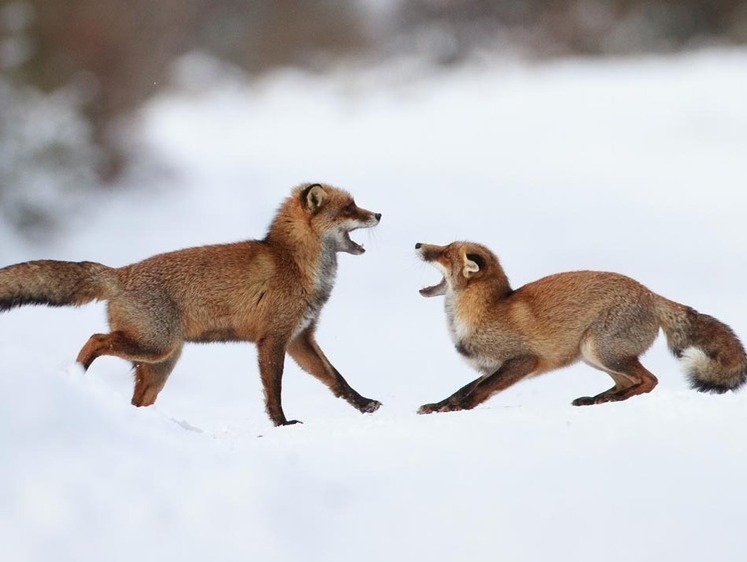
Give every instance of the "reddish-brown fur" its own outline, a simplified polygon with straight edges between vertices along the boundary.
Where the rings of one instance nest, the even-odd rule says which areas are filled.
[[[657,295],[633,279],[614,273],[586,271],[555,274],[513,290],[496,256],[484,246],[467,242],[455,242],[447,246],[416,244],[420,257],[440,269],[445,278],[438,285],[420,290],[424,296],[444,295],[450,331],[457,350],[483,375],[441,402],[421,406],[420,413],[471,409],[498,392],[525,378],[563,367],[582,359],[588,364],[609,374],[615,382],[614,387],[596,396],[577,398],[573,405],[588,405],[620,400],[651,391],[657,384],[657,378],[640,364],[639,358],[653,343],[661,326],[672,352],[690,363],[689,375],[693,386],[701,391],[722,392],[740,387],[747,377],[747,358],[741,343],[728,326],[711,317]]]
[[[154,403],[178,359],[185,342],[256,341],[268,415],[277,426],[289,423],[281,407],[281,381],[286,351],[301,366],[362,412],[374,412],[381,404],[358,394],[329,362],[314,339],[319,312],[330,296],[336,272],[338,251],[361,255],[363,248],[349,239],[349,231],[376,226],[381,216],[357,207],[349,193],[328,185],[312,184],[299,186],[281,206],[264,240],[192,248],[160,255],[117,269],[89,262],[36,261],[0,269],[0,311],[24,304],[78,305],[95,300],[107,300],[111,333],[92,335],[77,358],[86,370],[96,358],[106,354],[132,361],[135,367],[135,386],[132,402],[139,407]]]

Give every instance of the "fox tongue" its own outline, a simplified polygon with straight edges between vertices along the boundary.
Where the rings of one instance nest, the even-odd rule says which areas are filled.
[[[444,295],[446,291],[447,286],[445,278],[442,278],[441,282],[436,285],[424,288],[419,291],[422,296],[427,297],[432,297]]]

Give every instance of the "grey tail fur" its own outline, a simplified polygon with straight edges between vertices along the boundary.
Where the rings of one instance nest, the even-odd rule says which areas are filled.
[[[93,262],[70,262],[47,260],[41,260],[17,264],[0,269],[0,312],[24,305],[71,306],[77,306],[96,300],[107,300],[119,292],[119,283],[115,269]]]
[[[722,393],[737,389],[747,381],[747,357],[742,343],[730,327],[713,317],[700,313],[689,307],[659,297],[656,304],[657,316],[666,336],[669,350],[685,364],[690,383],[693,388],[702,392]]]

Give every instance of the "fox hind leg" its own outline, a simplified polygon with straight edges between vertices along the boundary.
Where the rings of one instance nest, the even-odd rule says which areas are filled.
[[[78,355],[77,361],[87,370],[96,358],[106,355],[118,357],[132,362],[135,366],[135,387],[131,403],[136,406],[147,406],[153,404],[165,384],[181,353],[182,343],[178,342],[170,342],[164,345],[151,345],[145,344],[121,331],[115,331],[109,334],[95,334],[90,337]]]
[[[632,356],[616,358],[607,357],[597,352],[589,341],[582,346],[582,354],[585,361],[590,365],[609,374],[615,382],[614,386],[608,390],[592,397],[581,397],[574,400],[572,404],[578,406],[600,404],[613,401],[622,401],[636,395],[650,392],[658,383],[657,378],[641,364],[637,356]]]
[[[163,361],[156,363],[135,363],[135,387],[131,403],[135,406],[142,407],[152,405],[165,384],[180,356],[182,347],[180,346]]]
[[[115,356],[135,362],[157,363],[163,361],[173,353],[175,348],[173,344],[159,345],[151,345],[145,344],[127,334],[123,331],[115,331],[108,334],[95,334],[91,336],[79,353],[77,361],[87,370],[95,359],[103,355]]]

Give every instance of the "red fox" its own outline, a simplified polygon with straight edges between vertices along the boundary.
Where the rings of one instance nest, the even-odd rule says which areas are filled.
[[[101,355],[115,356],[132,362],[136,371],[132,405],[145,406],[153,404],[179,358],[184,343],[244,341],[257,343],[260,374],[264,389],[267,412],[275,425],[289,424],[281,405],[281,382],[286,352],[303,368],[360,411],[373,412],[382,404],[357,393],[327,359],[314,337],[320,311],[330,297],[337,270],[337,252],[359,255],[366,250],[350,239],[350,231],[376,226],[382,215],[358,207],[349,193],[326,184],[307,184],[295,188],[278,211],[263,240],[199,247],[159,255],[119,269],[92,262],[34,261],[0,269],[0,311],[27,304],[42,304],[51,306],[80,305],[96,300],[108,301],[108,316],[111,333],[92,335],[76,359],[86,369]]]
[[[671,352],[686,363],[691,384],[698,391],[721,393],[739,388],[747,377],[747,357],[740,341],[729,327],[716,319],[655,294],[633,279],[615,273],[583,271],[552,275],[513,290],[496,256],[484,246],[468,242],[455,242],[445,246],[416,243],[419,256],[443,272],[443,281],[420,291],[426,297],[444,295],[450,334],[457,350],[483,375],[440,402],[424,405],[418,410],[421,414],[472,409],[500,391],[527,377],[538,375],[582,360],[612,377],[614,384],[612,388],[595,396],[578,398],[572,402],[578,406],[625,400],[633,396],[652,391],[658,379],[640,364],[639,358],[653,343],[662,327]]]

